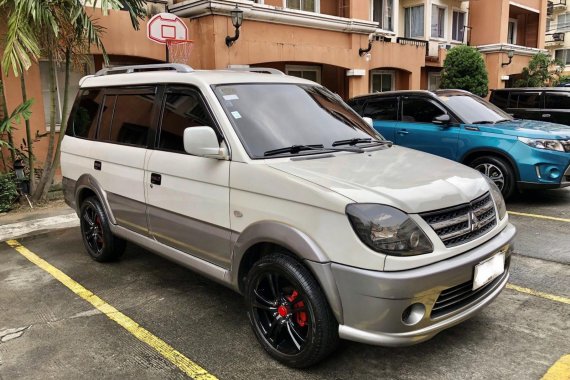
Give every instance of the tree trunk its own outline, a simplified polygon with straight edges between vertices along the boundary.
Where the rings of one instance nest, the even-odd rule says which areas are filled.
[[[32,201],[37,202],[45,199],[49,190],[51,184],[50,173],[52,169],[54,161],[54,154],[56,122],[56,108],[57,86],[55,73],[56,65],[52,54],[48,52],[49,85],[50,87],[50,118],[49,123],[50,127],[48,147],[40,180],[32,196]]]
[[[67,110],[69,101],[68,96],[69,81],[71,65],[71,52],[68,48],[65,53],[65,68],[64,87],[62,111],[62,115],[59,134],[52,163],[46,178],[48,185],[43,189],[42,199],[46,199],[49,189],[49,185],[52,181],[56,171],[59,166],[60,162],[61,144],[67,128],[68,120]]]
[[[4,88],[3,75],[1,68],[0,69],[0,105],[3,116],[3,118],[8,118],[8,111]],[[12,163],[16,160],[15,156],[13,138],[11,130],[8,130],[7,132],[9,148],[10,152],[10,156]]]
[[[34,191],[35,185],[35,172],[34,165],[33,144],[30,121],[25,119],[26,138],[28,157],[28,162],[30,175],[29,182],[29,189],[31,195]],[[23,67],[20,67],[21,74],[20,79],[21,88],[22,94],[22,98],[23,102],[27,102],[27,94],[25,78],[25,71]]]

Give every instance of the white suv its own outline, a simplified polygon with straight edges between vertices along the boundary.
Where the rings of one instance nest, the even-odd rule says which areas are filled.
[[[82,79],[63,144],[61,161],[66,200],[79,214],[84,245],[92,258],[100,262],[119,258],[127,240],[156,252],[243,294],[253,331],[264,349],[276,359],[295,368],[312,365],[332,352],[340,338],[379,345],[396,346],[419,343],[473,315],[499,295],[507,282],[515,228],[508,221],[504,201],[496,186],[475,170],[439,157],[396,146],[385,140],[334,94],[318,84],[267,69],[262,73],[230,71],[195,71],[186,65],[168,64],[105,69]]]

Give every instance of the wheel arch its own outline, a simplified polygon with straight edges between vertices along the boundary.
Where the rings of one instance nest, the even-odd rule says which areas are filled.
[[[464,154],[459,161],[464,164],[469,166],[469,163],[478,158],[486,156],[494,156],[506,160],[511,167],[514,171],[515,175],[515,180],[518,181],[520,180],[520,175],[518,167],[514,158],[504,151],[498,149],[488,148],[479,148],[477,149],[473,149]]]
[[[77,181],[75,187],[75,202],[78,214],[81,207],[81,203],[89,196],[94,196],[98,198],[110,222],[115,225],[117,224],[105,194],[106,194],[101,185],[91,174],[83,174]]]
[[[338,322],[342,324],[342,307],[338,290],[333,275],[329,258],[311,238],[301,231],[289,225],[273,221],[264,221],[255,223],[245,229],[235,241],[233,250],[231,278],[232,287],[243,294],[245,281],[249,271],[258,260],[265,256],[275,252],[286,254],[297,260],[307,268],[318,282]]]

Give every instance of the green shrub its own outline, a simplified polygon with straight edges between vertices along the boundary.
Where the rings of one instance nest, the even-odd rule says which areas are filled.
[[[17,187],[15,180],[14,174],[0,174],[0,212],[5,212],[9,211],[12,207],[15,201],[18,196]]]
[[[441,86],[442,89],[460,89],[468,91],[479,96],[486,97],[488,92],[488,75],[482,54],[475,48],[467,46],[461,45],[450,49],[444,62]]]

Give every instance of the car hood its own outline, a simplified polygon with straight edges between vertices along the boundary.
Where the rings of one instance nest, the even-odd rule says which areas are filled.
[[[482,131],[487,132],[500,133],[508,135],[532,138],[559,139],[570,139],[570,126],[565,125],[539,121],[529,120],[512,120],[514,121],[505,122],[492,125],[482,124],[474,124]]]
[[[267,164],[271,167],[319,185],[359,203],[375,203],[389,205],[410,213],[417,213],[449,207],[468,202],[490,190],[486,181],[479,172],[450,160],[422,152],[401,147],[395,146],[359,154],[355,153],[338,153],[333,156],[319,158],[308,156],[304,159],[295,159]]]

